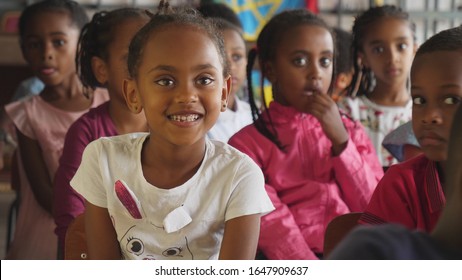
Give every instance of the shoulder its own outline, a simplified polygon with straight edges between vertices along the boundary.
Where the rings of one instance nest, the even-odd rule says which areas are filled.
[[[147,133],[132,133],[128,134],[121,135],[108,137],[102,137],[96,140],[89,143],[87,150],[93,150],[104,151],[110,153],[115,153],[129,151],[135,149],[144,143],[145,138],[150,134]]]
[[[385,175],[389,174],[389,176],[400,174],[406,174],[410,176],[422,176],[424,171],[429,163],[429,159],[423,154],[416,156],[415,157],[403,162],[392,165],[389,167]]]
[[[255,171],[260,169],[248,155],[242,152],[230,145],[222,142],[221,141],[209,140],[208,144],[208,148],[210,151],[209,159],[213,159],[221,166],[228,169],[236,168],[237,169],[246,169],[250,170]]]

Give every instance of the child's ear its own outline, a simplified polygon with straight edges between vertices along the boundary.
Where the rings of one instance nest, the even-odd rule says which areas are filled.
[[[232,80],[230,75],[229,75],[225,78],[222,90],[221,101],[221,112],[222,112],[226,111],[227,107],[227,103],[228,97],[231,91],[232,84]]]
[[[91,67],[97,81],[102,85],[103,85],[107,82],[108,78],[108,73],[106,64],[104,60],[98,57],[94,56],[91,60]]]
[[[353,75],[352,71],[351,73],[339,73],[335,81],[336,88],[342,89],[343,90],[349,86],[352,80]]]
[[[262,75],[265,77],[273,84],[276,82],[276,77],[275,72],[273,68],[273,66],[271,62],[266,62],[263,68],[262,69]]]
[[[364,54],[363,52],[358,52],[358,60],[357,62],[360,67],[361,70],[361,66],[362,67],[370,68],[369,65],[367,58]]]
[[[136,114],[140,113],[142,110],[142,106],[139,94],[137,88],[136,81],[132,79],[124,79],[123,86],[123,94],[127,105],[131,112],[132,112]]]

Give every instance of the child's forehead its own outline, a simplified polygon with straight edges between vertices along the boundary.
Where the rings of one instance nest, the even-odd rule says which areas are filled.
[[[219,53],[217,48],[212,39],[204,30],[187,25],[170,25],[151,33],[144,49],[144,56],[147,57],[158,60],[175,61],[177,57],[188,55],[184,58],[187,60],[182,62],[184,63],[205,57],[209,58],[213,57],[213,59],[218,58],[219,62]]]
[[[413,89],[420,88],[456,88],[454,87],[462,88],[462,51],[433,51],[426,53],[420,54],[415,57],[411,69],[411,86]]]
[[[44,25],[48,26],[52,25],[58,27],[62,29],[69,28],[78,29],[77,25],[74,23],[72,18],[69,12],[64,10],[59,10],[56,9],[52,10],[47,10],[41,11],[33,15],[26,23],[26,33],[28,30],[32,30],[39,25]]]

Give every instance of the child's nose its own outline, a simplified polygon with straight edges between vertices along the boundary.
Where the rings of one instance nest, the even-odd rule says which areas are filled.
[[[53,56],[53,49],[51,45],[52,44],[46,43],[43,45],[42,56],[42,57],[44,61],[49,60],[51,60]]]
[[[424,116],[423,121],[426,124],[438,124],[442,123],[442,113],[440,108],[434,107],[428,107],[426,111]]]
[[[309,68],[307,72],[307,76],[308,80],[317,80],[321,79],[321,67],[315,64],[311,64],[311,66],[309,66]]]
[[[194,86],[189,83],[182,83],[182,84],[178,86],[176,95],[175,96],[177,102],[182,103],[191,103],[196,102],[198,98],[197,91]]]

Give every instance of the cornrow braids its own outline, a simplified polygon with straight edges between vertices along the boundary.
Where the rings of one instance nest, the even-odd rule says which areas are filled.
[[[414,41],[416,41],[416,28],[414,23],[410,21],[409,14],[401,9],[401,8],[394,5],[384,5],[382,6],[372,7],[355,18],[354,24],[352,30],[353,39],[352,48],[354,67],[354,73],[351,84],[348,89],[348,95],[355,96],[357,92],[359,95],[363,95],[373,90],[375,86],[375,81],[374,74],[371,69],[365,67],[358,64],[359,53],[363,51],[363,47],[364,39],[370,31],[369,26],[375,22],[385,17],[388,17],[402,20],[409,23],[409,27],[412,31]],[[359,82],[359,88],[356,93],[356,86]]]
[[[92,64],[91,62],[93,57],[98,57],[105,61],[107,61],[109,57],[108,50],[109,46],[113,41],[116,35],[117,27],[122,23],[127,20],[135,18],[142,18],[147,16],[142,10],[134,8],[120,8],[109,12],[103,11],[96,13],[92,18],[92,20],[83,27],[80,35],[77,50],[76,60],[77,72],[82,82],[85,87],[94,89],[99,86],[104,86],[99,83],[92,69]]]
[[[272,120],[271,116],[268,112],[264,92],[264,79],[267,72],[266,65],[275,59],[276,53],[280,42],[289,29],[297,27],[301,25],[310,25],[324,28],[332,34],[331,29],[324,20],[306,9],[293,9],[284,11],[274,16],[263,28],[258,36],[256,48],[249,51],[248,58],[247,73],[249,96],[249,102],[251,107],[254,124],[259,132],[277,145],[279,149],[284,150],[284,148],[280,142]],[[251,73],[254,65],[257,59],[257,55],[261,72],[260,89],[260,95],[262,102],[262,109],[257,107],[252,86],[252,77]],[[269,127],[261,117],[262,113],[267,115],[269,122]],[[333,71],[329,92],[332,90],[335,73],[334,69]],[[335,55],[333,63],[335,68]],[[274,92],[274,84],[273,89]]]
[[[74,1],[70,0],[45,0],[43,1],[37,2],[28,6],[23,10],[19,19],[18,27],[19,31],[20,43],[22,49],[23,45],[23,40],[26,32],[26,28],[29,21],[35,16],[40,13],[49,11],[66,12],[68,13],[72,24],[80,31],[85,24],[90,20],[84,8],[78,3]]]
[[[199,12],[193,8],[185,7],[175,9],[171,8],[167,1],[162,0],[159,5],[157,12],[154,14],[148,11],[146,12],[151,16],[151,20],[143,27],[139,30],[130,43],[127,64],[130,77],[136,78],[139,64],[144,52],[144,48],[150,36],[156,32],[168,26],[190,26],[202,31],[211,39],[217,49],[219,55],[220,61],[223,66],[223,77],[227,77],[230,73],[229,66],[227,60],[223,37],[212,20],[203,18]]]

